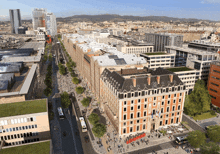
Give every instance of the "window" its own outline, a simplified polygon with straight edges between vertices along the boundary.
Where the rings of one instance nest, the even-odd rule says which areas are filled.
[[[123,131],[124,135],[126,132],[126,128],[124,128]]]
[[[147,108],[147,104],[146,105],[145,103],[144,108]]]
[[[20,128],[16,127],[16,131],[20,130],[18,129]]]
[[[137,115],[137,117],[140,117],[140,112],[138,112]]]
[[[139,131],[139,126],[137,126],[137,131]]]
[[[176,123],[178,123],[179,119],[178,117],[176,120]]]
[[[179,115],[179,112],[177,112],[177,115]]]
[[[138,109],[140,109],[140,105],[138,105]]]
[[[138,123],[141,121],[137,120],[137,124]]]
[[[125,99],[127,96],[125,93],[124,95]]]
[[[156,97],[154,97],[154,100],[156,100]]]
[[[214,72],[219,73],[220,73],[220,71],[214,70],[213,69]]]
[[[182,93],[180,93],[180,96],[182,96]]]
[[[161,113],[163,113],[163,108],[161,108]]]
[[[160,126],[162,126],[162,121],[160,121]]]
[[[211,83],[211,84],[219,87],[219,85],[212,82]]]
[[[181,102],[181,99],[179,99],[179,102]]]
[[[130,121],[130,124],[133,124],[133,121]]]
[[[146,116],[146,111],[144,111],[144,116]]]
[[[123,125],[126,126],[126,122],[124,122]]]
[[[140,99],[138,99],[138,103],[140,103]]]
[[[166,120],[165,122],[166,126],[168,124],[168,120]]]
[[[175,106],[173,106],[173,111],[175,111]]]
[[[17,124],[17,119],[14,119],[14,123]]]
[[[124,101],[124,105],[128,104],[126,103],[128,102]]]
[[[176,103],[176,100],[173,100],[173,103]]]
[[[32,118],[31,116],[30,121],[33,121],[33,117]]]
[[[37,125],[35,125],[35,128],[37,128]]]
[[[170,95],[168,95],[168,98],[170,98]]]
[[[145,102],[147,102],[147,98],[145,98]]]
[[[169,99],[167,104],[171,104],[170,103]]]
[[[167,107],[167,112],[169,112],[169,107]]]
[[[131,97],[134,97],[134,93],[131,93]]]
[[[153,106],[156,106],[156,103],[154,101]]]
[[[174,94],[174,97],[176,97],[176,94]]]
[[[124,120],[126,120],[126,115],[124,115]]]
[[[133,113],[131,113],[131,119],[133,119]]]
[[[215,99],[217,98],[211,95],[210,96]]]
[[[178,107],[178,110],[180,110],[180,104]]]
[[[131,104],[135,103],[133,102],[135,101],[131,100]]]
[[[211,88],[210,89],[210,90],[217,93],[217,90],[215,90]]]
[[[174,113],[172,113],[172,116],[174,116]]]
[[[133,131],[133,127],[130,127],[130,132],[132,132]]]
[[[171,123],[173,123],[173,119],[171,119]]]
[[[164,105],[164,101],[162,101],[162,105]]]
[[[124,111],[126,111],[126,107],[125,106]]]
[[[139,91],[138,95],[140,96],[141,94]]]
[[[146,129],[146,125],[144,123],[143,128],[144,129]]]
[[[163,96],[162,99],[165,99],[165,96]]]

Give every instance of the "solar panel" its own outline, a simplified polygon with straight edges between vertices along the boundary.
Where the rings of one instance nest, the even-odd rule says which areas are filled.
[[[109,55],[109,57],[108,55],[109,59],[118,59],[118,56],[116,55]]]
[[[125,58],[120,58],[118,59],[114,59],[117,65],[123,65],[127,64],[124,59]]]

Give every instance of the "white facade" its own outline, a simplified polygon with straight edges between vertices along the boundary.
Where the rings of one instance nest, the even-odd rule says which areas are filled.
[[[33,30],[37,30],[38,27],[46,27],[45,23],[46,21],[46,14],[47,10],[43,8],[37,9],[39,8],[35,8],[32,13],[33,17],[33,21],[32,19],[33,23]]]
[[[47,21],[46,19],[47,34],[48,35],[54,36],[57,35],[57,29],[56,16],[52,13],[48,13],[47,12],[46,17]]]
[[[148,45],[150,46],[117,46],[117,50],[121,51],[123,53],[130,54],[134,54],[139,55],[143,53],[154,52],[154,48],[153,45]]]

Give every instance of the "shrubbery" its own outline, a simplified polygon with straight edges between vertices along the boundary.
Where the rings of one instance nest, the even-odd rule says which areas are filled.
[[[90,100],[87,98],[83,98],[83,100],[81,102],[84,107],[85,107],[89,106]]]
[[[71,103],[70,99],[69,98],[69,94],[67,92],[63,92],[61,95],[61,104],[63,108],[68,108]]]
[[[44,81],[45,85],[47,86],[45,90],[44,88],[44,91],[43,91],[45,95],[45,96],[49,97],[52,93],[52,66],[50,63],[47,68],[47,72],[46,77]]]
[[[97,137],[100,138],[101,137],[105,134],[106,130],[106,129],[105,125],[101,124],[102,123],[99,123],[95,124],[95,125],[92,129],[93,134]]]
[[[64,75],[66,73],[66,69],[65,66],[60,63],[58,65],[59,69],[59,73],[62,75]]]
[[[84,92],[84,88],[80,86],[79,87],[75,87],[77,88],[75,89],[77,94],[82,94]]]
[[[92,125],[96,125],[94,124],[98,123],[99,119],[100,119],[98,115],[99,114],[93,113],[91,113],[89,117],[88,118],[88,119]]]
[[[79,83],[79,79],[77,77],[73,77],[72,81],[74,84],[78,84]]]

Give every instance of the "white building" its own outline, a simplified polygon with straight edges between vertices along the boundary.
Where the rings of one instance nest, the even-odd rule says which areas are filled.
[[[35,8],[32,13],[33,17],[32,22],[33,20],[33,30],[37,30],[38,27],[46,27],[45,23],[46,21],[46,16],[47,10],[44,8]]]
[[[52,13],[48,13],[47,12],[46,17],[47,21],[46,19],[47,34],[48,35],[54,36],[57,35],[57,29],[56,16]]]

